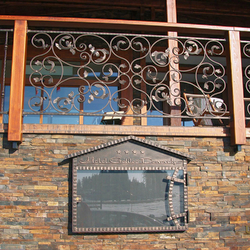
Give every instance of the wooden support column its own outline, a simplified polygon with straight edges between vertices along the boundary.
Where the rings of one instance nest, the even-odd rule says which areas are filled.
[[[133,90],[132,86],[130,86],[126,89],[121,91],[121,98],[123,98],[129,100],[131,102],[133,99]],[[133,117],[129,116],[125,117],[124,117],[122,121],[122,125],[133,125]],[[129,115],[133,115],[133,111],[129,105],[126,109],[120,109],[125,112],[125,114]],[[125,105],[128,105],[128,102],[124,101]],[[130,80],[126,78],[125,80],[129,81]],[[123,79],[123,77],[120,78]]]
[[[23,116],[22,118],[24,95],[25,80],[26,62],[27,38],[27,21],[23,20],[15,20],[14,35],[13,45],[12,62],[11,75],[10,94],[9,115],[8,134],[8,140],[11,141],[20,142],[22,139],[22,128]]]
[[[174,58],[175,56],[173,52],[173,48],[178,48],[178,43],[177,41],[173,39],[169,39],[168,41],[169,55],[170,62],[169,67],[169,84],[171,93],[170,94],[170,98],[172,103],[172,105],[170,108],[170,114],[174,116],[177,116],[181,114],[181,108],[177,106],[174,103],[174,99],[177,97],[171,94],[174,93],[174,89],[178,89],[180,90],[179,78],[179,74],[177,73],[174,74],[174,71],[179,71],[179,64],[175,64],[174,62]],[[166,8],[167,22],[176,23],[177,23],[177,17],[176,0],[166,0]],[[164,121],[164,125],[177,126],[181,126],[181,118],[171,118]],[[168,32],[168,36],[173,37],[177,37],[177,32]],[[172,77],[173,73],[176,81],[173,81]],[[165,107],[167,106],[163,107],[163,111],[167,111]]]
[[[228,40],[227,63],[227,68],[229,99],[229,107],[231,119],[230,123],[231,143],[233,145],[242,145],[246,143],[245,115],[244,104],[244,95],[243,82],[242,63],[241,52],[240,35],[239,31],[228,31]]]
[[[140,87],[142,91],[142,92],[140,96],[141,100],[147,101],[147,96],[143,93],[147,93],[147,87],[145,83],[143,82],[141,82],[141,86]],[[147,118],[148,117],[144,116],[140,118],[140,125],[145,126],[147,125]],[[141,110],[141,114],[143,114],[143,115],[147,114],[147,105],[146,102]],[[143,69],[146,65],[146,58],[145,60],[141,60],[140,64]],[[146,79],[146,72],[144,72],[143,75],[143,79]],[[144,54],[140,53],[140,57],[143,57],[143,55]]]
[[[123,75],[122,77],[121,75],[121,80],[125,80],[126,82],[125,86],[123,86],[124,89],[121,88],[120,96],[123,100],[123,98],[129,100],[130,104],[131,103],[133,99],[133,87],[131,86],[130,79],[132,79],[132,73],[131,71],[127,73],[128,76]],[[134,61],[133,60],[133,55],[132,50],[128,51],[130,52],[124,51],[119,55],[124,58],[125,58],[130,62]],[[122,125],[133,125],[133,117],[131,116],[126,116],[128,117],[123,117],[122,121]],[[124,101],[124,104],[127,105],[127,108],[121,109],[122,112],[123,110],[125,114],[129,115],[133,115],[133,111],[129,105],[128,101]]]

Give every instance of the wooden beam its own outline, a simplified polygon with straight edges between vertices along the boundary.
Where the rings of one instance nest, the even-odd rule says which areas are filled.
[[[125,81],[126,83],[120,88],[121,92],[120,91],[120,96],[122,100],[122,104],[123,104],[127,107],[123,108],[120,108],[120,111],[124,111],[125,114],[129,115],[133,115],[132,105],[133,95],[133,89],[131,81],[132,79],[133,74],[130,70],[127,74],[121,76],[120,79]],[[132,62],[133,60],[133,53],[130,49],[130,51],[124,51],[119,54],[122,58],[125,58],[129,61],[127,62]],[[126,116],[128,117],[123,117],[121,125],[133,125],[133,117],[131,116]],[[122,60],[121,63],[124,63]],[[129,104],[130,102],[131,106]]]
[[[121,80],[123,80],[123,79],[128,82],[125,83],[128,85],[130,85],[124,89],[120,92],[121,98],[123,99],[123,103],[126,107],[127,108],[122,108],[119,110],[124,111],[125,114],[129,115],[133,115],[132,104],[130,107],[129,103],[131,103],[133,99],[133,88],[130,84],[129,82],[131,78],[129,79],[126,77],[121,76]],[[128,117],[123,117],[122,121],[122,125],[133,125],[133,117],[131,116],[126,116]],[[131,77],[131,73],[129,71],[128,75]],[[124,100],[128,100],[129,101],[124,101]]]
[[[11,75],[10,98],[9,114],[8,135],[8,141],[22,141],[22,118],[24,95],[25,79],[26,59],[27,35],[27,21],[21,20],[15,20],[14,33],[13,45],[12,62]]]
[[[241,51],[240,36],[240,32],[236,31],[228,31],[228,40],[227,63],[227,69],[229,97],[229,108],[231,119],[230,123],[231,137],[231,145],[242,145],[246,143],[245,115],[244,104],[244,98],[243,79],[242,64]]]
[[[180,107],[176,106],[174,102],[176,96],[175,96],[171,94],[175,93],[174,89],[180,89],[180,85],[178,81],[179,79],[179,74],[173,72],[179,72],[179,64],[174,63],[175,59],[175,55],[174,52],[175,48],[178,48],[178,42],[174,39],[168,39],[169,57],[170,61],[169,66],[169,74],[170,100],[171,98],[170,114],[176,116],[180,116],[181,112],[181,111]],[[177,15],[176,4],[176,0],[166,0],[166,8],[167,22],[176,23],[177,23]],[[172,118],[168,119],[164,119],[164,125],[177,126],[181,126],[181,118]],[[168,32],[168,36],[171,37],[177,37],[179,33],[175,32]],[[172,76],[173,74],[175,75],[175,79],[177,82],[174,81]],[[165,111],[166,111],[164,107],[163,107]]]
[[[105,19],[89,18],[75,18],[53,17],[29,16],[18,16],[0,15],[0,24],[5,25],[9,25],[13,24],[13,20],[27,20],[29,25],[29,26],[44,27],[61,27],[66,28],[70,27],[77,28],[95,28],[100,29],[101,27],[105,27],[105,29],[131,30],[140,31],[147,31],[162,32],[175,31],[194,34],[213,34],[213,35],[217,34],[224,35],[224,32],[230,30],[239,29],[232,27],[225,26],[205,25],[201,25],[182,23],[176,23],[144,21],[126,20]],[[245,28],[245,31],[250,31],[250,28]]]
[[[167,22],[177,23],[177,13],[176,4],[176,0],[166,0],[166,10],[167,18]]]
[[[145,135],[150,136],[150,135],[159,136],[179,136],[187,138],[191,136],[200,137],[228,137],[230,132],[228,127],[223,127],[186,127],[182,127],[160,126],[134,126],[126,125],[122,126],[106,125],[82,125],[60,124],[23,124],[23,133],[27,133],[58,134],[78,134],[113,135],[131,135],[141,136]],[[1,126],[0,124],[0,132],[4,130],[3,127],[1,131]]]

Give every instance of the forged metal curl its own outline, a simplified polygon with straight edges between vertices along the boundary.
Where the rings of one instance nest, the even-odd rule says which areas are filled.
[[[250,93],[250,65],[247,65],[247,66],[244,71],[244,83],[245,93],[246,91],[244,98],[245,96],[245,100],[246,108],[245,108],[247,116],[249,117],[250,115],[250,102],[248,97]],[[243,46],[243,54],[246,58],[250,58],[250,41]]]
[[[225,67],[215,59],[223,54],[224,48],[222,42],[215,40],[192,38],[156,37],[145,35],[134,35],[99,33],[61,33],[37,32],[33,34],[30,42],[39,53],[30,62],[31,73],[29,77],[30,84],[39,90],[39,94],[30,98],[28,103],[31,110],[42,113],[50,107],[60,113],[68,113],[72,111],[81,111],[78,104],[85,103],[93,105],[92,111],[83,113],[87,115],[102,113],[106,107],[117,112],[117,106],[124,111],[125,116],[130,108],[136,115],[141,114],[150,117],[150,111],[157,110],[159,114],[167,117],[171,115],[162,106],[178,107],[182,116],[200,116],[203,111],[193,103],[184,99],[182,94],[184,89],[188,89],[189,93],[196,93],[204,96],[206,104],[204,108],[206,112],[210,112],[214,116],[218,116],[215,111],[210,109],[208,104],[207,95],[213,98],[219,98],[226,88],[225,75]],[[62,86],[70,87],[76,80],[78,84],[78,91],[71,91],[64,97],[56,95]],[[227,106],[221,98],[216,105],[222,117],[227,110]],[[179,46],[171,49],[167,47],[168,40],[175,40]],[[71,67],[76,73],[72,75],[65,75],[65,67]],[[128,99],[125,93],[133,91],[133,98]],[[193,75],[193,80],[185,80],[186,74]],[[101,102],[97,100],[102,100],[101,107],[95,108],[96,103]],[[111,86],[116,86],[117,90],[111,91]],[[179,64],[179,70],[174,66]],[[248,88],[250,78],[248,78],[247,85]]]

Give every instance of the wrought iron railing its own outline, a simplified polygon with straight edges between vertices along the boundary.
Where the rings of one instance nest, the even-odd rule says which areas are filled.
[[[147,124],[158,125],[153,119],[158,119],[161,123],[170,118],[178,118],[184,121],[191,121],[196,124],[215,125],[213,124],[223,125],[229,117],[226,76],[225,69],[226,64],[225,55],[225,39],[189,37],[174,37],[154,35],[107,33],[62,32],[29,30],[29,39],[28,54],[29,66],[26,70],[30,80],[26,86],[24,110],[25,117],[32,115],[48,116],[61,115],[93,117],[90,123],[105,123],[115,117],[122,122],[125,117],[134,117],[134,120],[148,118]],[[169,48],[168,44],[171,40],[177,42],[178,47]],[[79,123],[79,119],[72,122]],[[178,112],[172,113],[173,109]],[[46,123],[50,123],[47,118]],[[83,123],[88,123],[87,119]]]
[[[1,50],[0,54],[1,56],[0,60],[1,70],[0,74],[1,78],[0,87],[1,94],[0,99],[0,117],[1,123],[6,123],[8,122],[8,118],[9,102],[9,92],[10,90],[9,85],[9,81],[5,80],[8,78],[9,80],[10,70],[10,59],[11,59],[9,54],[12,54],[8,50],[8,46],[11,45],[12,41],[13,31],[12,29],[0,29],[0,42]]]
[[[245,111],[246,125],[250,120],[250,41],[247,41],[243,40],[242,42],[241,40],[242,50],[242,56],[243,72],[244,90],[244,95]]]
[[[9,120],[8,127],[1,126],[2,130],[8,129],[8,140],[15,142],[22,141],[22,132],[32,133],[36,131],[55,133],[78,133],[139,134],[144,135],[159,134],[195,135],[199,131],[199,136],[231,136],[232,145],[244,145],[246,141],[242,71],[242,57],[246,57],[240,50],[240,34],[248,33],[250,29],[246,28],[185,24],[176,23],[74,18],[23,17],[13,16],[0,16],[1,24],[12,28],[14,23],[12,54],[12,64],[10,83]],[[93,124],[108,123],[110,122],[125,125],[169,125],[171,126],[154,127],[122,126],[112,128],[106,126],[63,126],[66,124]],[[180,128],[180,121],[200,125],[229,125],[228,128]],[[113,33],[94,33],[94,30],[105,30]],[[55,123],[63,125],[57,126],[44,125],[41,123]],[[67,26],[70,31],[56,31]],[[22,123],[37,123],[34,126]],[[126,30],[129,34],[119,33]],[[45,27],[54,27],[52,31]],[[79,32],[91,30],[91,33]],[[41,26],[44,30],[36,30]],[[181,37],[180,34],[189,34]]]

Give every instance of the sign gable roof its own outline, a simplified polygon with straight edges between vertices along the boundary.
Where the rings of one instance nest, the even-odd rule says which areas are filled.
[[[65,159],[75,158],[76,157],[97,151],[103,149],[107,148],[130,141],[131,142],[135,142],[154,149],[159,150],[165,153],[187,160],[188,162],[192,160],[194,158],[186,154],[178,151],[164,146],[162,146],[150,140],[142,139],[131,135],[123,138],[114,140],[106,143],[101,144],[97,146],[93,147],[83,150],[65,156]]]

